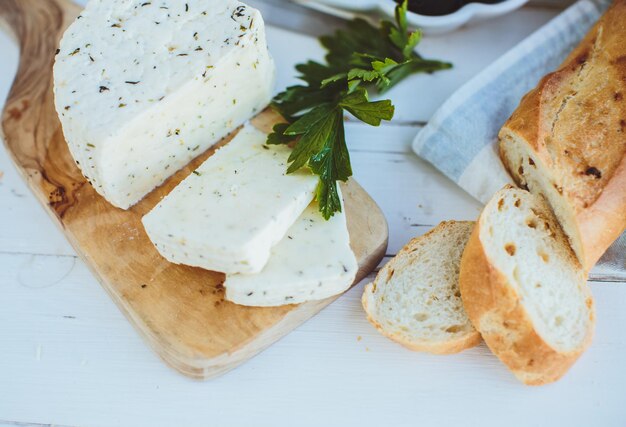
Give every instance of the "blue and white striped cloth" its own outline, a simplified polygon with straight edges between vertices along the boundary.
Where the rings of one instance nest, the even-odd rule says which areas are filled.
[[[462,87],[449,98],[416,137],[412,148],[418,155],[432,164],[478,200],[485,204],[495,192],[511,181],[497,154],[497,135],[500,128],[516,108],[523,95],[533,88],[544,75],[556,69],[584,36],[606,8],[609,2],[604,0],[580,0],[511,50]],[[626,279],[626,233],[615,243],[592,272],[592,277],[619,280]]]

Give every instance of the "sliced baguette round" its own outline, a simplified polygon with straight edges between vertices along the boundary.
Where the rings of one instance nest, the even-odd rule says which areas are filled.
[[[465,309],[475,328],[479,331],[491,351],[526,385],[539,385],[556,381],[567,371],[591,342],[595,323],[594,303],[586,282],[585,271],[570,246],[554,215],[543,198],[509,186],[497,193],[484,209],[463,254],[460,270],[460,289]]]
[[[362,298],[362,303],[369,321],[384,335],[412,350],[441,354],[456,353],[479,344],[481,340],[479,334],[472,326],[463,308],[458,286],[460,258],[474,226],[474,222],[457,222],[451,221],[442,223],[425,235],[414,239],[398,253],[396,257],[381,269],[373,283],[366,286]]]

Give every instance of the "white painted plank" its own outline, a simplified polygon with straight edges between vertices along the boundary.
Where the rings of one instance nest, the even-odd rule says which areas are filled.
[[[19,176],[3,145],[0,149],[0,252],[37,253],[72,254],[73,250],[59,231],[54,227],[41,206],[37,203],[24,182]],[[0,51],[3,55],[0,59],[0,106],[3,106],[7,96],[18,66],[18,50],[12,39],[0,30]]]
[[[379,205],[388,221],[390,234],[388,254],[394,254],[414,236],[422,234],[433,226],[444,220],[474,220],[480,212],[480,204],[430,165],[408,152],[394,152],[377,151],[370,149],[361,151],[360,146],[372,147],[383,146],[386,138],[396,138],[394,146],[400,146],[399,140],[408,151],[414,130],[399,128],[392,130],[388,128],[367,129],[348,127],[347,134],[350,141],[351,156],[355,177]]]
[[[75,253],[60,231],[54,224],[43,208],[36,200],[25,183],[19,176],[6,150],[2,147],[0,151],[0,252],[11,253],[34,253],[68,255]]]
[[[561,382],[542,388],[522,387],[484,346],[453,356],[435,356],[413,353],[381,337],[366,321],[359,302],[362,285],[255,359],[223,377],[211,382],[190,381],[165,367],[143,343],[80,261],[23,255],[0,255],[0,281],[3,285],[0,337],[4,349],[0,354],[0,419],[72,425],[109,426],[281,425],[286,422],[306,426],[331,425],[463,425],[502,426],[542,425],[548,419],[562,425],[621,425],[621,403],[626,387],[626,369],[622,357],[626,349],[622,325],[626,322],[626,287],[602,284],[592,284],[598,307],[598,328],[593,346]],[[56,263],[67,272],[66,278],[47,277],[46,266]]]
[[[46,253],[70,254],[74,252],[59,231],[50,226],[50,222],[42,208],[38,204],[30,193],[25,184],[19,177],[4,147],[0,151],[0,252]],[[0,70],[0,106],[4,105],[7,96],[18,65],[18,50],[12,39],[0,30],[0,50],[2,54]]]
[[[10,88],[10,84],[16,72],[18,64],[18,53],[19,53],[14,41],[0,29],[0,52],[2,52],[2,66],[0,69],[0,105],[4,105],[6,99]]]

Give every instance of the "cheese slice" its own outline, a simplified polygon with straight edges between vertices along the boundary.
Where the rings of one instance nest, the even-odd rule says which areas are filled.
[[[261,271],[269,258],[271,248],[282,239],[288,229],[298,218],[313,198],[318,179],[309,172],[302,171],[286,175],[287,160],[291,151],[287,146],[265,146],[267,135],[247,124],[230,143],[220,149],[179,185],[142,219],[148,235],[160,253],[172,263],[189,265],[226,273],[255,273]]]
[[[85,176],[100,194],[117,207],[129,208],[176,171],[266,106],[271,97],[274,78],[274,64],[267,50],[263,19],[258,11],[237,1],[226,0],[91,0],[82,13],[64,34],[54,67],[55,104],[72,155]]]
[[[336,213],[328,222],[320,215],[317,203],[312,203],[288,231],[286,237],[273,248],[269,261],[260,273],[252,275],[227,275],[224,285],[226,290],[226,299],[238,304],[250,306],[277,306],[327,298],[345,292],[353,283],[358,270],[358,264],[350,245],[345,213]]]

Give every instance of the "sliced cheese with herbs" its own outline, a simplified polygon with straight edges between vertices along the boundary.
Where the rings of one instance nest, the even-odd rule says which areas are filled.
[[[227,275],[224,285],[226,290],[226,299],[241,305],[254,306],[277,306],[327,298],[344,292],[353,284],[358,268],[358,264],[350,245],[345,213],[337,213],[327,222],[319,213],[317,203],[312,203],[288,231],[286,237],[273,248],[269,261],[260,273],[252,275]]]
[[[271,248],[282,239],[289,228],[302,213],[313,198],[318,179],[306,170],[286,175],[287,160],[291,151],[287,146],[265,146],[267,135],[248,124],[227,145],[220,149],[179,185],[143,218],[143,223],[149,237],[161,254],[172,263],[189,265],[226,273],[256,273],[262,270],[269,258]]]
[[[54,67],[55,103],[71,153],[85,176],[100,194],[117,207],[129,208],[176,171],[266,106],[271,97],[274,78],[274,64],[267,50],[263,19],[258,11],[235,0],[91,0],[78,18],[64,33]]]

